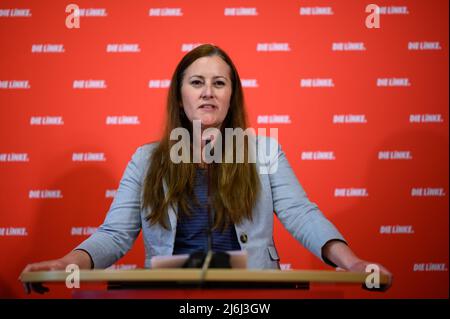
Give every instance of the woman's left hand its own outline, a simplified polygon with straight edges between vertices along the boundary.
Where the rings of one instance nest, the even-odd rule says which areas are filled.
[[[376,289],[378,290],[385,291],[389,289],[392,285],[393,280],[393,276],[391,272],[385,267],[380,264],[363,260],[359,260],[355,262],[349,267],[350,268],[344,270],[355,272],[362,272],[366,273],[373,272],[376,267],[378,267],[380,273],[386,275],[388,278],[388,283],[380,286],[381,287]],[[371,290],[374,288],[370,288],[366,286],[368,285],[363,285],[365,289]],[[345,269],[339,268],[336,270],[341,271]]]

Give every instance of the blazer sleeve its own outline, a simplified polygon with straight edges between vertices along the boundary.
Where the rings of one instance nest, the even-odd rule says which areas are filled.
[[[334,267],[337,267],[333,263],[322,256],[322,247],[328,242],[332,240],[338,240],[347,244],[344,238],[333,224],[325,217],[316,204],[312,203],[308,198],[304,190],[297,179],[280,145],[274,139],[270,139],[270,152],[267,171],[270,180],[274,207],[274,211],[285,228],[307,249],[324,262]]]
[[[106,268],[110,266],[127,253],[132,246],[140,231],[141,227],[141,218],[140,214],[141,206],[141,190],[143,182],[143,177],[147,163],[146,148],[142,145],[136,151],[129,162],[122,177],[116,194],[104,221],[102,225],[88,238],[78,246],[74,250],[84,250],[90,255],[93,263],[93,268]]]

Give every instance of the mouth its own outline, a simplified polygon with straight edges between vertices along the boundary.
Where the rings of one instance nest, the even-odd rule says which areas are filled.
[[[201,105],[200,104],[199,109],[208,110],[213,110],[217,108],[217,106],[213,104],[206,104],[206,103]]]

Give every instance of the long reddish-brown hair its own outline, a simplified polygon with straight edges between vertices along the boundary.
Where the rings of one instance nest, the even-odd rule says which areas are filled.
[[[173,163],[170,158],[170,149],[177,141],[170,140],[170,134],[174,128],[184,127],[192,132],[192,124],[187,118],[182,107],[181,87],[185,71],[193,62],[202,57],[209,56],[217,56],[224,60],[230,68],[232,87],[229,109],[221,128],[241,128],[245,130],[248,126],[241,81],[236,68],[228,55],[219,47],[210,44],[206,44],[197,47],[185,55],[179,63],[174,72],[168,92],[166,122],[162,139],[153,151],[149,163],[149,168],[145,179],[143,195],[143,206],[148,212],[146,218],[151,224],[160,223],[163,227],[168,228],[166,218],[169,206],[176,207],[185,214],[190,215],[193,208],[192,203],[197,203],[194,192],[194,182],[197,163]],[[260,190],[260,183],[255,164],[248,161],[248,143],[245,143],[245,158],[244,163],[220,163],[210,164],[209,184],[211,197],[210,202],[214,212],[214,228],[224,228],[230,224],[238,224],[244,219],[252,219],[252,211]],[[236,143],[232,143],[236,155]],[[167,188],[166,193],[163,188],[165,182]]]

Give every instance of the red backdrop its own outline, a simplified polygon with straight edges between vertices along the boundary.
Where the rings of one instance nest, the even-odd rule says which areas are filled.
[[[377,1],[381,11],[379,28],[368,28],[365,23],[367,1],[323,1],[317,0],[247,1],[77,1],[82,16],[79,29],[65,26],[67,1],[1,1],[0,7],[0,251],[3,259],[0,265],[0,297],[24,297],[17,278],[26,263],[60,257],[85,239],[103,220],[126,164],[138,146],[158,138],[161,134],[168,82],[177,63],[184,54],[198,44],[212,42],[226,50],[235,62],[242,78],[252,127],[278,128],[280,141],[295,172],[310,198],[341,231],[357,254],[364,258],[382,263],[395,274],[394,286],[386,294],[374,294],[354,288],[344,288],[344,297],[390,298],[395,297],[448,297],[448,146],[448,75],[448,0]],[[277,222],[275,236],[284,269],[329,269],[301,246]],[[144,258],[143,243],[139,239],[132,251],[114,266],[119,269],[142,267]],[[48,297],[70,297],[65,289],[56,287]]]

